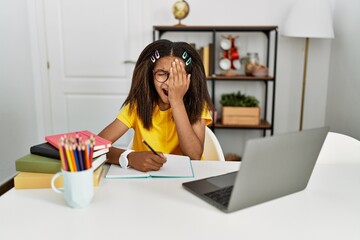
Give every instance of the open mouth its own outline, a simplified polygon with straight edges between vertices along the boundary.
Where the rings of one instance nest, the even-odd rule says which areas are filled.
[[[163,93],[167,96],[168,96],[168,90],[162,89]]]

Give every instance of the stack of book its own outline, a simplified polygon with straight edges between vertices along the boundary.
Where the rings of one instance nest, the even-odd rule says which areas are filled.
[[[20,158],[15,161],[15,166],[18,173],[14,179],[14,185],[15,189],[51,188],[51,180],[54,174],[61,171],[61,165],[60,156],[58,148],[60,139],[64,136],[71,137],[80,137],[87,140],[91,136],[95,139],[93,150],[92,168],[94,169],[94,186],[98,186],[102,177],[103,171],[103,165],[107,159],[106,154],[111,146],[111,142],[96,135],[86,130],[83,131],[60,134],[48,136],[45,137],[46,142],[32,146],[30,149],[30,153]],[[63,187],[62,177],[58,177],[55,182],[55,186],[59,188]]]

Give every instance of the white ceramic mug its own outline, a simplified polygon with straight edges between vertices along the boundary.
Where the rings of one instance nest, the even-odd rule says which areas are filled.
[[[52,189],[56,192],[64,194],[65,200],[70,207],[75,208],[81,208],[85,207],[89,205],[92,199],[94,194],[93,175],[93,170],[91,167],[90,169],[76,172],[71,172],[63,170],[55,174],[52,179],[51,184]],[[63,188],[57,188],[55,185],[55,179],[61,176],[63,177]]]

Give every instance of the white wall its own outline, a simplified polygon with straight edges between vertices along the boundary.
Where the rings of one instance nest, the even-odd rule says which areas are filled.
[[[360,140],[360,128],[356,126],[360,121],[360,112],[357,108],[360,104],[359,93],[360,72],[356,71],[359,65],[359,41],[360,35],[357,24],[359,20],[359,0],[332,1],[334,12],[335,40],[322,39],[310,40],[308,71],[308,85],[305,105],[304,128],[329,125],[332,131],[348,134]],[[29,147],[39,141],[39,137],[48,126],[46,111],[39,105],[38,86],[34,89],[36,81],[32,69],[33,59],[31,45],[31,35],[28,31],[34,31],[28,22],[27,9],[27,0],[2,0],[0,4],[0,59],[1,123],[0,127],[1,139],[0,149],[2,156],[0,163],[0,181],[15,173],[14,163],[15,159],[29,152]],[[282,23],[290,7],[296,0],[271,0],[239,1],[227,0],[215,1],[211,4],[205,0],[189,1],[191,9],[189,15],[182,23],[190,25],[279,25],[280,34]],[[297,130],[299,123],[300,100],[304,53],[304,41],[300,39],[280,37],[278,49],[278,72],[275,126],[275,133],[279,133]],[[171,8],[174,1],[155,0],[151,1],[143,0],[145,14],[143,17],[144,31],[141,36],[146,44],[152,40],[152,25],[172,25],[177,23],[171,13]],[[230,142],[236,140],[238,135],[223,131],[221,137]]]
[[[328,97],[326,112],[326,124],[330,126],[334,131],[346,134],[360,140],[360,64],[360,29],[359,25],[360,21],[360,1],[354,0],[337,1],[335,6],[334,23],[336,34],[332,44],[329,85],[327,99]]]
[[[2,0],[0,3],[0,116],[1,120],[0,129],[0,150],[1,154],[0,165],[0,183],[14,174],[15,170],[14,160],[28,153],[31,145],[37,142],[37,132],[35,100],[34,81],[32,71],[31,55],[28,19],[27,15],[28,11],[26,1],[14,0]]]

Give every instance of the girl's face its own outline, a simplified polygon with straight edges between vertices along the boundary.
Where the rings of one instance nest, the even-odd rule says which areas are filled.
[[[157,92],[159,96],[159,101],[158,103],[160,110],[166,110],[170,108],[170,103],[168,97],[168,79],[169,81],[170,70],[172,62],[176,59],[184,63],[182,59],[176,57],[170,56],[166,56],[168,57],[163,57],[157,60],[157,61],[153,70],[154,82],[155,87]]]

